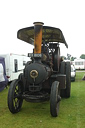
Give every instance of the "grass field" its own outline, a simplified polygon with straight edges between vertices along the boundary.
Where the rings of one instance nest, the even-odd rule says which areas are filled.
[[[7,100],[8,89],[4,89],[4,91],[0,92],[0,128],[85,128],[85,81],[82,81],[82,78],[85,73],[85,72],[77,72],[76,79],[76,81],[75,82],[71,82],[71,97],[68,99],[62,99],[60,105],[60,110],[59,115],[57,118],[51,117],[50,113],[49,102],[39,103],[31,103],[24,101],[23,104],[22,108],[20,112],[16,114],[11,114],[9,110],[8,111]]]

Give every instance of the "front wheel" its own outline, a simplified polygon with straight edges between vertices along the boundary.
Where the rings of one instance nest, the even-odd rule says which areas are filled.
[[[22,87],[19,82],[18,80],[14,80],[10,85],[10,86],[8,94],[8,107],[11,113],[16,113],[20,111],[23,101],[22,96]]]
[[[59,106],[61,98],[60,95],[59,87],[59,83],[60,82],[57,81],[53,82],[51,89],[50,100],[50,112],[53,117],[57,117],[59,112]]]

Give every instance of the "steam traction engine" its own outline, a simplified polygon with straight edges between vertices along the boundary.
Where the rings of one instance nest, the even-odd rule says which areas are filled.
[[[70,76],[71,73],[70,68],[70,63],[68,62],[64,62],[62,58],[61,56],[60,58],[60,52],[59,43],[64,43],[68,48],[68,46],[65,40],[62,32],[60,29],[52,27],[45,26],[44,27],[42,22],[36,22],[35,21],[34,26],[26,28],[20,29],[17,34],[17,37],[22,40],[31,44],[34,45],[33,53],[28,53],[28,57],[32,58],[31,59],[31,61],[28,61],[24,68],[23,73],[19,75],[18,79],[14,80],[10,85],[9,91],[8,94],[8,105],[9,109],[12,113],[16,113],[20,111],[23,102],[23,98],[24,99],[29,102],[38,102],[45,101],[50,99],[50,112],[53,117],[54,117],[58,116],[60,100],[61,100],[61,97],[64,97],[69,98],[70,96],[71,85]]]

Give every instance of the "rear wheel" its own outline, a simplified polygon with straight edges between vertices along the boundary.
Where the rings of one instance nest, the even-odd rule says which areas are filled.
[[[65,65],[66,66],[62,65],[65,67],[62,68],[65,68],[66,80],[66,89],[64,89],[62,90],[61,88],[61,97],[65,98],[69,98],[70,97],[71,89],[71,67],[70,62],[66,62]],[[63,73],[64,75],[64,72],[60,72]],[[63,69],[63,71],[64,71],[64,70]]]
[[[65,74],[65,62],[63,60],[60,65],[60,72],[61,74]]]
[[[53,57],[53,70],[55,71],[59,71],[60,61],[60,50],[58,46],[55,50]]]
[[[18,80],[14,80],[10,85],[10,86],[8,94],[8,107],[11,113],[16,113],[20,111],[22,104],[23,101],[22,96],[22,88]]]
[[[66,89],[65,90],[66,98],[69,98],[70,97],[71,89],[71,67],[70,62],[67,62],[66,65]]]
[[[54,82],[53,83],[51,88],[50,101],[50,112],[53,117],[54,117],[58,116],[59,110],[59,106],[61,98],[60,95],[59,87],[59,83],[60,82],[56,81]]]

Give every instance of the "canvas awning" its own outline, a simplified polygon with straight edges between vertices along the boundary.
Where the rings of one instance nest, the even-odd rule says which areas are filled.
[[[68,48],[68,44],[66,42],[62,32],[59,28],[51,27],[47,26],[43,26],[42,37],[42,42],[45,41],[45,43],[53,42],[64,43],[67,48]],[[19,40],[20,39],[24,41],[33,45],[34,45],[34,26],[30,27],[29,27],[21,29],[17,32],[17,36]]]

